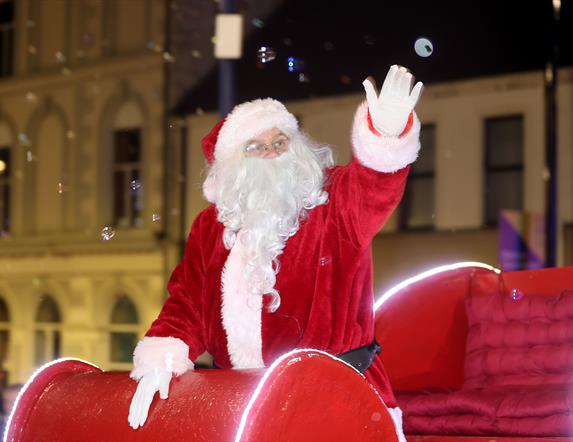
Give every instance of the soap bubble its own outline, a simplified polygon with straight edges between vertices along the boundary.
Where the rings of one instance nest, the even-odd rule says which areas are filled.
[[[152,215],[152,221],[155,222],[160,220],[161,218],[161,216],[159,214],[155,213],[153,214]]]
[[[163,57],[164,61],[168,63],[172,63],[175,61],[175,57],[170,53],[166,51],[164,52],[163,53]]]
[[[310,82],[310,79],[308,75],[304,73],[299,73],[298,77],[298,81],[302,83],[306,83]]]
[[[276,56],[276,51],[273,49],[269,47],[265,46],[261,46],[258,50],[257,52],[257,56],[258,60],[262,63],[267,63],[272,61],[275,60]]]
[[[432,42],[428,39],[423,37],[416,39],[414,46],[415,51],[418,56],[426,58],[433,54],[433,50],[434,51]]]
[[[140,189],[141,188],[141,184],[139,180],[132,180],[130,183],[130,188],[132,191],[136,191]]]
[[[330,41],[325,41],[323,45],[325,51],[329,52],[333,50],[334,48],[334,46],[332,42]]]
[[[102,240],[107,241],[111,240],[114,236],[115,235],[115,231],[113,227],[109,226],[107,226],[102,229],[101,234]]]
[[[26,153],[26,158],[27,162],[32,162],[36,160],[37,159],[33,152],[29,150]]]
[[[510,298],[514,301],[517,301],[515,302],[522,300],[524,297],[524,293],[520,290],[513,288],[510,294]]]
[[[29,102],[33,103],[37,102],[38,96],[33,92],[30,91],[26,93],[26,100]]]
[[[264,21],[258,18],[253,18],[251,22],[254,27],[259,28],[259,29],[264,27]]]
[[[20,143],[24,146],[30,146],[31,144],[31,143],[28,136],[24,133],[20,133],[18,136],[18,139]]]
[[[66,62],[66,58],[64,54],[60,51],[57,51],[55,54],[55,56],[56,58],[59,63],[64,63]]]
[[[59,182],[57,187],[58,189],[58,194],[63,194],[63,193],[68,191],[68,187],[65,183],[61,182]]]
[[[300,71],[304,69],[304,61],[301,59],[294,57],[288,57],[287,61],[288,67],[288,71],[291,72]]]

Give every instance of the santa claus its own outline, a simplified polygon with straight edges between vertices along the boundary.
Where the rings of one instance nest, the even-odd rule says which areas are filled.
[[[330,148],[315,142],[300,130],[296,118],[280,103],[272,99],[259,99],[239,105],[203,139],[203,149],[210,166],[203,188],[204,195],[212,204],[195,218],[187,241],[185,255],[174,271],[168,285],[169,295],[159,315],[135,350],[132,378],[139,383],[130,408],[129,423],[135,429],[144,424],[155,392],[166,399],[171,378],[194,368],[193,361],[206,350],[212,355],[216,367],[227,369],[257,368],[267,366],[284,353],[295,348],[315,348],[337,355],[355,365],[377,389],[393,416],[401,435],[401,416],[381,360],[377,355],[374,334],[371,241],[402,198],[410,163],[418,156],[420,123],[413,110],[423,89],[420,81],[413,87],[414,79],[407,69],[395,65],[390,68],[379,95],[372,80],[364,80],[367,100],[357,108],[352,130],[353,159],[348,165],[335,168]]]

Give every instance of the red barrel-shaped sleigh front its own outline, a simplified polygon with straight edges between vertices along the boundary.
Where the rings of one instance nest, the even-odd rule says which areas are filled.
[[[396,441],[395,427],[384,403],[364,377],[339,359],[315,350],[297,350],[283,356],[267,369],[253,370],[195,370],[172,380],[168,399],[164,400],[154,397],[145,426],[134,431],[127,421],[129,406],[137,384],[124,372],[105,372],[86,362],[71,359],[57,361],[40,369],[23,389],[14,407],[5,435],[6,441],[91,441],[114,440],[130,441],[185,440],[196,441],[329,440]]]

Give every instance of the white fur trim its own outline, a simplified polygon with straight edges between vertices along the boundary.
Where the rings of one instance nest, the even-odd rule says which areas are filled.
[[[204,181],[202,186],[203,194],[206,200],[211,203],[215,203],[216,197],[216,193],[217,189],[216,182],[211,175],[207,175],[206,179]]]
[[[403,417],[402,410],[398,407],[393,408],[387,408],[387,409],[391,416],[393,421],[396,428],[396,433],[398,438],[398,442],[407,442],[406,438],[403,431],[403,424],[402,415]]]
[[[276,100],[269,98],[265,98],[243,103],[235,107],[232,112],[228,115],[218,135],[214,153],[215,161],[231,156],[235,149],[243,145],[248,141],[268,129],[275,127],[281,130],[287,135],[295,133],[298,129],[298,123],[296,119],[286,108],[283,104]]]
[[[259,368],[264,367],[262,351],[261,311],[262,307],[262,297],[249,294],[247,281],[244,276],[245,266],[246,265],[243,253],[242,240],[238,237],[230,252],[224,267],[221,278],[222,292],[222,321],[227,337],[227,348],[233,368]]]
[[[166,370],[170,371],[177,376],[195,368],[193,362],[189,360],[189,347],[181,339],[170,337],[144,337],[137,345],[134,351],[134,367],[129,376],[135,380],[139,380],[146,374],[155,370]]]
[[[366,100],[357,109],[354,119],[352,131],[352,138],[353,152],[358,161],[363,165],[372,169],[382,172],[390,173],[402,169],[416,160],[420,147],[419,134],[421,125],[417,115],[413,111],[413,124],[409,131],[404,136],[398,137],[386,136],[379,134],[373,133],[369,127],[367,118],[368,112],[368,106]]]

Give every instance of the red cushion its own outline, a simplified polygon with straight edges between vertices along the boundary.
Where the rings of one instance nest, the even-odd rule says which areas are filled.
[[[467,297],[466,302],[469,330],[467,338],[464,374],[465,376],[464,389],[478,388],[487,386],[561,384],[573,382],[573,290],[566,290],[559,296],[550,296],[523,294],[519,293],[515,296],[499,292],[491,294]]]
[[[443,389],[439,391],[425,391],[413,393],[396,393],[397,400],[404,413],[404,427],[406,434],[473,435],[538,436],[573,436],[573,384],[567,385],[545,385],[521,387],[493,387],[486,389],[450,391]]]

